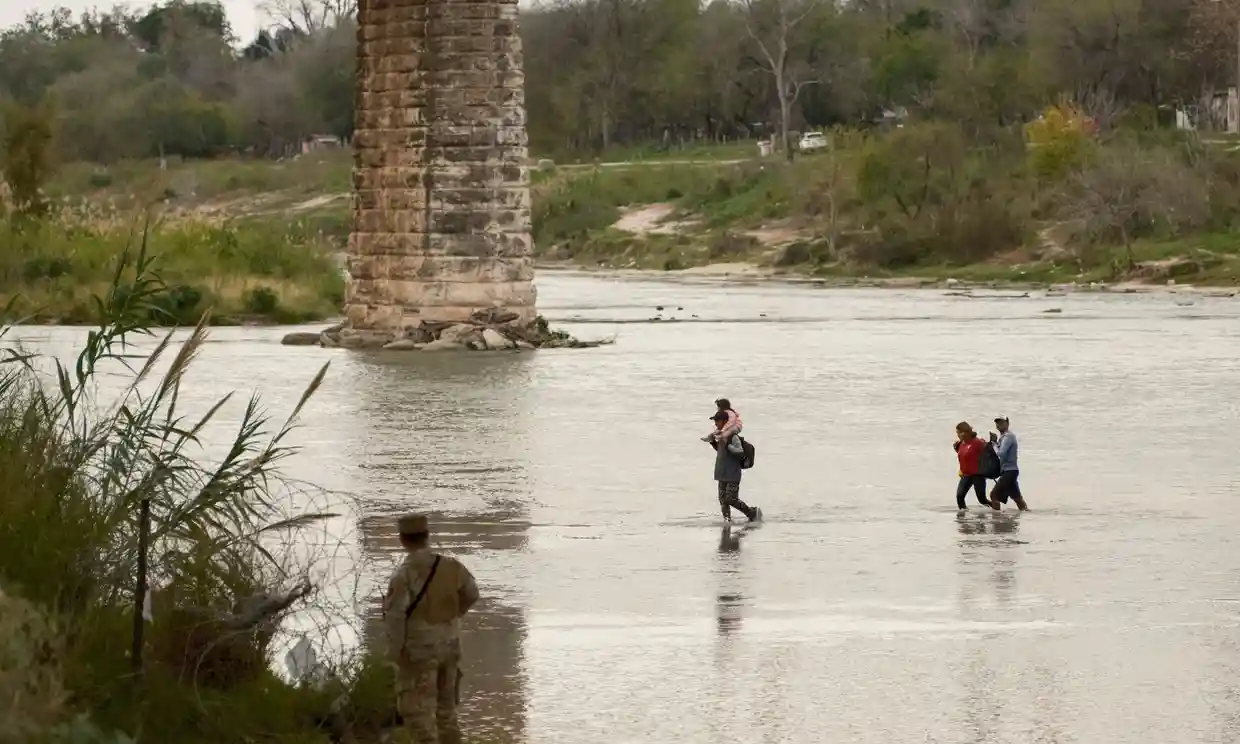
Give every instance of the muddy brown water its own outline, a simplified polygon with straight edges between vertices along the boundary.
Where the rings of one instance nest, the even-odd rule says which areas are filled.
[[[1232,742],[1240,736],[1240,517],[1235,437],[1240,369],[1240,300],[1206,298],[1184,307],[1170,295],[964,298],[933,291],[818,290],[771,284],[670,283],[554,273],[540,279],[541,310],[582,337],[621,334],[613,347],[516,355],[367,354],[278,346],[283,329],[217,329],[191,377],[188,405],[202,405],[230,390],[259,390],[274,413],[286,412],[320,363],[333,362],[327,382],[306,411],[287,474],[357,500],[356,513],[334,519],[323,580],[345,583],[359,613],[372,610],[375,584],[396,559],[391,516],[415,508],[433,513],[441,548],[459,556],[477,573],[486,599],[466,624],[466,729],[499,742],[986,742]],[[1031,513],[955,512],[952,427],[963,418],[985,431],[996,414],[1008,414],[1020,438],[1022,477]],[[759,453],[741,494],[767,512],[765,525],[725,531],[716,512],[711,451],[700,441],[717,395],[731,396]],[[21,335],[34,347],[63,353],[81,334],[69,329],[28,329]]]

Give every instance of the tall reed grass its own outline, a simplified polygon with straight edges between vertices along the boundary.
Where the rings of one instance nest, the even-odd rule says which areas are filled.
[[[287,420],[272,420],[255,396],[246,402],[219,454],[207,456],[207,433],[218,431],[231,395],[193,415],[181,405],[186,374],[203,348],[208,318],[204,316],[183,341],[174,344],[172,332],[154,333],[149,322],[167,288],[145,243],[136,251],[122,251],[112,267],[112,282],[94,302],[101,321],[87,333],[79,355],[72,361],[41,358],[13,342],[13,326],[0,330],[0,742],[154,742],[329,741],[347,731],[377,730],[391,713],[391,688],[382,665],[363,657],[316,685],[287,683],[272,673],[273,639],[284,616],[312,599],[315,591],[291,546],[302,545],[329,514],[291,511],[281,467],[296,450],[287,441],[297,416],[324,379],[327,364],[314,375]],[[101,374],[127,374],[119,394],[100,394]],[[138,568],[144,542],[150,594],[139,590]],[[136,627],[144,629],[140,661],[131,652]],[[149,539],[144,541],[139,516],[149,510]],[[148,611],[150,622],[133,622]]]

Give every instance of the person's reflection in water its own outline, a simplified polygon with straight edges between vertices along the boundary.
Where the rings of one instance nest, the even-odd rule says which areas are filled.
[[[467,732],[481,742],[525,741],[528,723],[528,604],[524,598],[523,552],[529,549],[530,513],[537,487],[531,466],[532,410],[539,404],[528,373],[533,359],[519,355],[460,357],[395,355],[359,356],[343,383],[356,395],[343,407],[335,434],[354,468],[351,482],[341,488],[361,497],[363,546],[378,567],[388,563],[401,546],[390,536],[390,518],[411,509],[426,513],[437,526],[437,549],[467,561],[482,586],[483,598],[462,621],[461,640],[463,654],[460,717]]]
[[[741,539],[743,536],[743,531],[739,530],[734,530],[731,524],[726,524],[722,527],[718,552],[722,555],[739,552],[741,547]]]
[[[744,598],[738,594],[722,594],[717,594],[717,630],[720,635],[727,636],[738,630],[742,622],[741,607]]]
[[[1024,543],[1012,537],[1018,533],[1019,517],[1001,516],[997,514],[992,516],[992,533],[1000,538],[995,540],[996,554],[991,564],[992,573],[991,580],[995,589],[996,601],[1006,614],[1014,605],[1016,557],[1011,549]]]
[[[986,528],[986,522],[976,516],[966,511],[957,513],[956,519],[958,531],[963,535],[978,535],[985,534]]]
[[[1020,518],[1018,514],[990,514],[983,512],[970,514],[966,512],[957,514],[956,519],[958,531],[963,535],[969,536],[982,535],[1013,535],[1018,533]],[[962,546],[971,547],[979,547],[983,545],[989,545],[997,547],[1007,547],[1024,544],[1021,540],[1011,539],[961,541]]]
[[[966,513],[957,514],[958,541],[961,584],[958,601],[961,620],[976,622],[1003,622],[1009,620],[1014,609],[1015,559],[1011,549],[1023,543],[1015,538],[1019,528],[1020,516],[997,513]],[[1001,665],[992,660],[990,644],[1007,640],[995,632],[988,631],[970,639],[961,673],[967,697],[975,703],[964,707],[961,723],[969,743],[988,744],[1002,738],[997,727],[1003,722],[1003,710],[995,693],[996,685],[1000,684]]]
[[[741,610],[744,598],[739,592],[732,590],[720,590],[716,597],[716,610],[717,632],[721,637],[730,635],[740,627],[742,621]],[[741,548],[741,541],[746,531],[744,528],[735,529],[729,524],[725,524],[721,530],[718,551],[721,561],[733,562],[738,559]],[[723,566],[725,576],[735,576],[735,566]]]
[[[987,567],[989,583],[993,589],[996,602],[1004,612],[1012,608],[1015,579],[1016,558],[1011,549],[1023,545],[1024,541],[1015,538],[1019,531],[1020,518],[1018,514],[973,514],[963,513],[957,515],[957,527],[962,537],[959,542],[961,548],[971,552],[962,553],[961,567],[966,570],[976,565]],[[967,606],[972,598],[967,588],[962,598]]]

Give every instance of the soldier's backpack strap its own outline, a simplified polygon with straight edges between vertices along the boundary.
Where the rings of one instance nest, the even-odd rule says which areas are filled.
[[[441,556],[436,555],[427,578],[411,604],[406,608],[405,617],[407,621],[414,610],[423,598],[431,582],[435,576],[438,566],[441,560]]]

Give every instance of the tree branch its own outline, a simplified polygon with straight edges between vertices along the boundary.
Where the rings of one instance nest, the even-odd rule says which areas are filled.
[[[805,81],[793,81],[792,86],[793,90],[790,100],[793,102],[797,101],[803,88],[812,85],[820,84],[821,80],[807,80]]]
[[[746,8],[745,25],[747,34],[757,45],[759,49],[766,58],[769,66],[767,71],[773,74],[777,74],[777,64],[774,55],[771,53],[766,44],[759,36],[754,28],[754,0],[742,0]],[[783,0],[775,0],[779,3]]]

